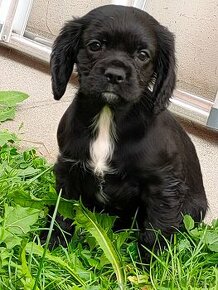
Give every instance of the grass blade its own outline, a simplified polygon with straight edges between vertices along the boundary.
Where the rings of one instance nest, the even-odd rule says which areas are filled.
[[[52,232],[52,230],[54,226],[55,219],[57,214],[59,204],[61,196],[61,190],[59,193],[55,207],[55,209],[52,218],[48,234],[46,241],[46,243],[44,249],[39,266],[35,282],[33,289],[34,290],[37,288],[37,284],[41,273],[44,261],[48,247]]]
[[[61,192],[60,190],[57,200],[52,218],[48,234],[44,248],[35,244],[36,243],[31,243],[27,244],[26,249],[29,253],[34,253],[40,256],[41,256],[41,260],[39,266],[33,289],[33,290],[37,290],[37,285],[39,280],[43,265],[45,259],[47,259],[58,264],[69,272],[73,277],[80,285],[85,286],[85,282],[76,274],[72,268],[68,266],[68,264],[58,257],[51,255],[48,251],[48,247],[54,225],[55,220],[57,213],[61,197]]]
[[[46,259],[54,263],[67,271],[78,283],[79,284],[83,286],[86,286],[85,281],[79,277],[79,276],[75,271],[75,270],[71,268],[68,264],[59,257],[53,255],[49,252],[47,251],[43,257],[44,249],[44,248],[38,245],[33,242],[31,242],[26,245],[26,251],[30,254],[34,254],[39,256],[43,258],[43,261],[44,260]],[[32,289],[34,290],[34,288]],[[41,260],[42,262],[42,259]]]
[[[125,279],[125,275],[122,266],[122,262],[120,257],[116,249],[107,235],[105,231],[99,224],[96,219],[94,214],[85,208],[81,205],[77,203],[75,206],[76,210],[75,223],[89,232],[96,240],[103,251],[106,257],[112,265],[113,268],[116,275],[117,279],[120,289],[125,289],[126,282]]]

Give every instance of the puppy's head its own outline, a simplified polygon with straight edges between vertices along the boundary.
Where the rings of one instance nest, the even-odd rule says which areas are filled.
[[[143,98],[150,98],[148,103],[152,103],[154,111],[158,112],[164,109],[167,104],[175,85],[175,68],[174,45],[173,35],[164,27],[159,24],[155,19],[145,12],[135,8],[113,5],[107,5],[93,10],[83,17],[69,22],[62,29],[54,44],[51,59],[52,84],[54,99],[60,99],[64,93],[75,63],[76,63],[79,77],[80,86],[79,90],[84,94],[112,105],[124,103],[134,103]],[[153,86],[151,93],[148,93],[151,85]]]

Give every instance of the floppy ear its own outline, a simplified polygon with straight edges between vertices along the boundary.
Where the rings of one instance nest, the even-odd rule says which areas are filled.
[[[175,52],[174,37],[172,33],[168,31],[168,29],[162,26],[158,26],[157,37],[157,43],[158,47],[157,56],[154,75],[156,80],[153,89],[154,111],[157,114],[166,108],[175,86],[176,77],[175,74]]]
[[[54,42],[52,50],[50,63],[52,79],[52,88],[54,97],[57,101],[62,97],[65,92],[67,84],[71,75],[73,68],[74,64],[76,61],[77,54],[79,49],[79,43],[82,31],[82,25],[79,18],[75,20],[72,20],[66,23],[62,29],[60,33]]]

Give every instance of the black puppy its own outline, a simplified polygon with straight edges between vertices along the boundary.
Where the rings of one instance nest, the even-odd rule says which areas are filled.
[[[132,217],[138,208],[137,220],[140,230],[140,242],[150,248],[154,245],[155,236],[151,228],[158,229],[167,237],[182,225],[183,214],[189,214],[198,222],[206,215],[207,203],[199,163],[195,149],[190,139],[166,108],[175,86],[175,60],[173,35],[148,14],[136,8],[108,5],[93,10],[84,17],[70,21],[64,26],[54,44],[51,59],[52,85],[54,98],[58,100],[63,96],[75,63],[78,71],[79,88],[75,98],[61,119],[58,130],[58,141],[60,153],[55,168],[57,190],[62,189],[62,197],[69,199],[82,199],[84,205],[91,209],[102,210],[119,217],[119,227],[130,227]],[[66,220],[63,224],[66,230],[70,230],[71,221]],[[58,240],[59,236],[55,235],[53,241]]]

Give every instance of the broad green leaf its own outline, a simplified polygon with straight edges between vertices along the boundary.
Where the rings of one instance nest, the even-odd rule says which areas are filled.
[[[209,243],[208,248],[212,251],[218,253],[218,242],[214,242],[216,243],[210,244]]]
[[[91,276],[92,277],[94,276],[92,272],[84,266],[84,260],[81,259],[80,253],[81,252],[77,251],[77,247],[73,248],[73,250],[75,252],[69,254],[69,252],[67,253],[69,265],[70,266],[74,269],[75,269],[77,274],[84,280],[89,280]],[[67,252],[66,248],[65,251]],[[58,255],[57,253],[56,256]]]
[[[34,168],[30,166],[24,169],[20,169],[17,171],[17,175],[21,177],[30,177],[34,176],[40,172],[40,169],[38,169]]]
[[[197,238],[201,238],[202,234],[203,236],[203,231],[200,229],[196,227],[197,228],[192,228],[194,229],[190,230],[189,234],[193,237]]]
[[[47,194],[43,199],[35,197],[28,192],[26,191],[20,191],[19,193],[15,191],[14,190],[13,194],[9,193],[8,196],[13,199],[14,202],[19,205],[23,207],[29,207],[37,209],[42,209],[47,205],[55,205],[57,198],[52,196],[48,193]]]
[[[74,219],[75,213],[74,202],[72,200],[68,200],[61,198],[60,200],[59,209],[58,207],[58,212],[65,218],[67,218]]]
[[[140,285],[144,285],[148,284],[149,280],[149,275],[147,274],[142,274],[144,275],[132,276],[128,276],[128,280],[132,282],[133,284]]]
[[[208,230],[205,234],[204,240],[205,238],[206,243],[211,244],[217,242],[218,242],[218,232],[213,231],[209,230],[211,231]]]
[[[14,142],[18,140],[18,139],[15,134],[11,133],[10,133],[7,131],[0,131],[0,146],[3,146],[9,142]]]
[[[91,253],[95,247],[96,248],[97,245],[96,240],[93,236],[88,236],[87,235],[86,240],[89,246]]]
[[[185,215],[183,219],[183,222],[187,231],[189,231],[193,229],[194,227],[194,221],[191,216],[187,215]]]
[[[16,91],[0,91],[0,105],[6,106],[9,107],[13,107],[17,105],[19,103],[23,101],[29,97],[29,95],[22,92]]]
[[[117,233],[119,234],[114,234],[114,238],[116,239],[116,245],[118,250],[119,250],[120,252],[121,248],[125,242],[126,242],[130,235],[130,230],[129,232],[125,231],[121,232]]]
[[[3,240],[2,240],[6,245],[7,249],[11,249],[15,247],[16,246],[21,244],[22,238],[21,238],[18,236],[13,234],[6,230],[4,232]]]
[[[15,191],[14,190],[13,194],[9,193],[8,196],[13,199],[14,202],[19,205],[23,207],[29,207],[37,209],[42,209],[46,206],[55,205],[57,200],[57,193],[50,192],[46,192],[46,196],[42,198],[38,198],[26,191],[21,191],[21,189],[19,193]],[[59,206],[58,211],[64,218],[69,218],[73,219],[75,215],[75,213],[74,202],[72,201],[61,198]]]
[[[111,230],[112,230],[112,228],[117,217],[115,216],[110,216],[107,214],[105,214],[95,213],[95,216],[98,223],[108,232]]]
[[[113,268],[116,274],[117,280],[120,287],[120,289],[125,289],[125,275],[123,270],[121,258],[117,250],[112,243],[112,242],[107,235],[105,231],[99,224],[96,220],[95,214],[91,212],[84,207],[78,203],[76,204],[75,205],[76,213],[75,220],[75,224],[76,224],[81,227],[88,231],[97,241],[100,247],[103,251],[106,257],[112,265]]]
[[[209,249],[214,252],[218,252],[218,233],[214,231],[207,231],[204,238],[205,242],[208,246]]]
[[[6,266],[8,266],[8,265],[9,261],[8,263],[9,258],[11,258],[13,254],[13,253],[4,247],[0,247],[0,269],[1,269]]]
[[[8,206],[6,203],[5,206],[4,219],[2,220],[2,224],[0,227],[0,243],[4,242],[5,243],[7,248],[11,249],[17,245],[20,245],[22,238],[23,237],[31,230],[31,226],[38,220],[39,213],[40,211],[36,209],[26,208],[21,207],[18,205],[14,207]]]
[[[5,108],[0,108],[0,122],[3,122],[7,120],[13,120],[15,116],[16,108],[14,107],[7,107]]]
[[[82,259],[89,263],[89,265],[93,267],[97,267],[99,263],[100,262],[96,259],[93,259],[91,256],[91,252],[88,250],[85,249],[79,252],[79,253]],[[108,259],[107,262],[108,264]]]
[[[33,224],[37,222],[39,216],[40,210],[36,209],[29,208],[25,208],[18,205],[14,207],[8,206],[6,203],[5,208],[4,218],[3,227],[4,227],[6,231],[10,232],[12,234],[17,235],[22,237],[30,231]]]
[[[178,244],[177,246],[179,251],[187,250],[188,248],[188,250],[191,249],[191,245],[189,240],[187,239],[182,239]]]
[[[110,264],[110,262],[106,257],[104,253],[103,253],[100,258],[100,262],[98,268],[99,269],[100,268],[101,269],[106,265]]]

